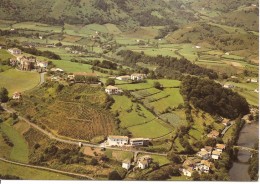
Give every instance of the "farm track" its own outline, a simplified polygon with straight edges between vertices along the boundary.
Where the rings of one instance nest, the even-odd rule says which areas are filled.
[[[68,144],[76,145],[78,146],[80,142],[82,146],[92,147],[96,148],[100,148],[103,146],[91,143],[84,142],[81,140],[72,140],[58,137],[47,131],[43,129],[37,125],[31,122],[27,119],[19,115],[18,114],[18,118],[21,120],[22,120],[28,124],[33,128],[39,131],[44,134],[49,138],[57,141],[60,142]],[[113,147],[106,147],[106,149],[121,151],[133,152],[134,153],[137,151],[140,153],[155,155],[163,156],[167,156],[167,154],[166,153],[150,152],[145,151],[133,150],[128,150],[123,148]],[[1,104],[2,108],[9,113],[16,113],[16,111],[14,109],[6,107],[6,104]]]
[[[89,176],[82,174],[81,174],[70,172],[54,169],[46,167],[31,165],[18,162],[5,159],[6,158],[0,158],[0,162],[1,161],[12,164],[25,167],[37,169],[49,171],[58,173],[63,174],[74,176],[87,178],[87,179],[91,180],[95,180],[95,179]]]

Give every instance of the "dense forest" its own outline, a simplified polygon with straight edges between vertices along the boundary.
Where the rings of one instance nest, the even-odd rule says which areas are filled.
[[[209,113],[222,116],[222,117],[234,119],[240,115],[244,115],[249,113],[249,107],[247,102],[245,98],[241,96],[237,93],[232,91],[233,90],[223,88],[220,84],[217,83],[212,80],[207,79],[203,79],[196,77],[187,76],[182,80],[181,91],[182,95],[190,102],[194,105],[195,108],[199,108]]]
[[[159,74],[160,76],[165,77],[172,78],[176,78],[175,76],[183,74],[188,74],[202,76],[207,76],[211,79],[217,79],[218,77],[217,73],[210,69],[203,68],[197,65],[191,63],[191,62],[184,58],[178,59],[174,57],[164,56],[159,55],[156,57],[147,56],[142,53],[138,53],[131,51],[127,50],[127,51],[123,50],[117,53],[117,55],[121,56],[123,59],[123,64],[128,66],[135,67],[137,62],[141,62],[147,64],[156,65],[158,66],[155,72]]]

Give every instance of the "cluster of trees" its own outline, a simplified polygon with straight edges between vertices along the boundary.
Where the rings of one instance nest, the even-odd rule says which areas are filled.
[[[9,99],[8,94],[9,94],[7,89],[3,87],[1,88],[0,89],[0,103],[4,103],[8,101]]]
[[[165,28],[160,29],[158,35],[154,38],[157,39],[161,39],[165,37],[167,35],[169,34],[167,33],[173,32],[179,29],[178,26],[177,26],[173,24],[169,25],[164,27]]]
[[[60,149],[54,145],[50,145],[49,147],[45,148],[45,149],[37,159],[32,161],[32,164],[38,164],[40,165],[44,162],[46,162],[50,160],[58,160],[60,163],[65,164],[83,163],[85,164],[88,162],[84,159],[84,155],[81,151],[80,153],[80,148],[76,149],[71,149],[73,150],[67,149]],[[41,146],[36,146],[39,147]]]
[[[21,49],[24,52],[34,55],[38,56],[42,56],[50,59],[61,60],[61,57],[53,52],[49,51],[41,51],[35,48],[29,48],[21,47],[21,46],[17,48]]]
[[[128,51],[122,50],[117,53],[117,55],[120,55],[125,60],[121,61],[126,65],[133,67],[135,67],[138,62],[142,62],[142,63],[155,65],[159,66],[156,70],[157,75],[164,77],[172,78],[176,78],[174,76],[174,74],[181,76],[184,73],[194,75],[204,76],[208,76],[211,79],[217,79],[218,77],[217,73],[210,69],[203,68],[197,65],[191,63],[191,62],[184,58],[179,59],[172,57],[166,56],[162,56],[160,55],[156,57],[147,56],[142,53],[137,53],[132,51],[126,50]]]
[[[183,80],[181,86],[181,93],[184,97],[187,100],[193,104],[195,108],[199,108],[209,113],[231,119],[236,118],[240,115],[244,115],[249,113],[249,106],[245,98],[241,96],[237,93],[232,91],[233,90],[223,88],[220,84],[217,83],[212,80],[207,79],[203,79],[196,77],[186,76]]]
[[[75,76],[75,82],[82,83],[88,83],[89,84],[98,83],[99,81],[98,77],[92,76]]]
[[[97,66],[103,68],[109,69],[116,70],[118,65],[117,64],[107,60],[103,60],[101,63],[99,60],[94,60],[92,63],[93,66]]]
[[[8,146],[12,147],[15,145],[13,143],[9,138],[4,132],[2,132],[2,136],[4,140],[4,141]]]

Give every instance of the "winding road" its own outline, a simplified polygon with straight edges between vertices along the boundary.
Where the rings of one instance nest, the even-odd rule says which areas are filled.
[[[83,142],[80,140],[69,140],[62,137],[58,137],[47,131],[35,124],[31,122],[27,119],[19,115],[18,114],[18,118],[29,124],[30,126],[39,131],[47,136],[51,139],[64,143],[68,144],[77,145],[81,144],[83,146],[98,148],[102,148],[104,146],[95,144]],[[130,149],[130,150],[122,148],[114,147],[106,147],[106,149],[114,150],[131,152],[135,153],[136,152],[146,154],[156,155],[163,156],[167,156],[167,154],[165,153],[149,152],[145,151],[137,150]],[[14,109],[7,107],[6,104],[1,104],[2,108],[9,113],[17,113]]]

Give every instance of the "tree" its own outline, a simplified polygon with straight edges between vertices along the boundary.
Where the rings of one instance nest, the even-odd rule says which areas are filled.
[[[179,164],[181,162],[181,158],[173,152],[172,151],[167,154],[167,158],[173,162]]]
[[[93,158],[92,157],[90,164],[94,166],[98,164],[98,163],[97,159]]]
[[[153,85],[155,87],[153,88],[160,89],[161,91],[162,87],[161,84],[157,81],[155,81]]]
[[[191,176],[193,181],[200,181],[200,176],[198,172],[196,171],[195,170],[192,174],[192,176]]]
[[[122,180],[122,179],[118,172],[114,170],[115,171],[110,172],[108,176],[108,179],[111,180]]]
[[[106,84],[106,86],[110,85],[114,86],[112,85],[115,85],[115,80],[113,79],[107,79]]]
[[[0,90],[0,102],[4,103],[8,101],[9,97],[8,99],[8,92],[6,88],[2,87]]]

